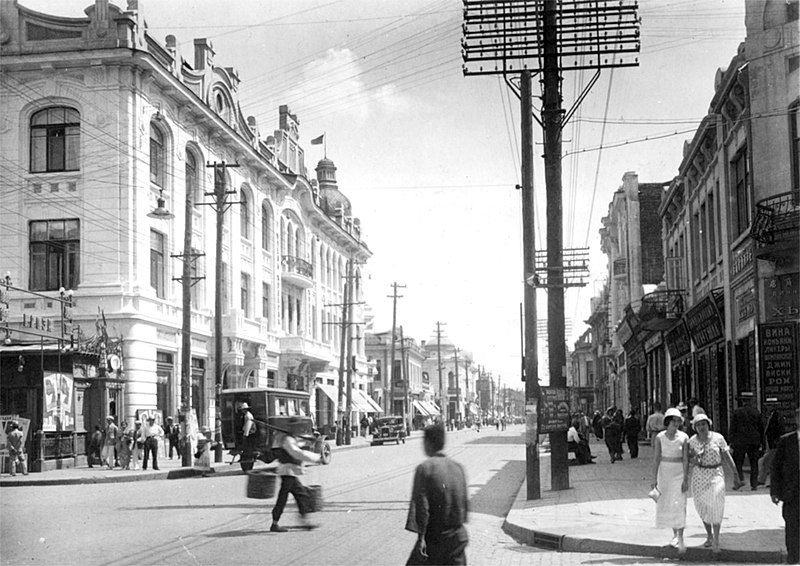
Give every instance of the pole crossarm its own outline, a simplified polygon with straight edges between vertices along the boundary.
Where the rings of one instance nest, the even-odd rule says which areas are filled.
[[[528,284],[538,288],[561,288],[586,286],[589,276],[589,248],[567,248],[562,250],[562,265],[554,266],[548,264],[547,250],[536,250],[534,275],[527,278]],[[557,283],[552,282],[553,276],[560,273],[561,281]]]
[[[544,55],[546,40],[544,36],[545,3],[541,1],[507,0],[463,0],[464,9],[462,47],[463,71],[465,75],[498,74],[515,74],[523,70],[539,72],[544,71]],[[550,26],[556,35],[558,66],[561,71],[572,70],[639,66],[638,58],[626,54],[637,54],[641,48],[638,9],[638,3],[627,0],[575,0],[558,2],[555,22]]]

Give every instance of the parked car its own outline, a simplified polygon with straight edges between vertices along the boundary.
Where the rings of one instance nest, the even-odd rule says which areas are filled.
[[[288,422],[291,417],[301,418],[302,423],[296,435],[301,448],[320,454],[324,465],[331,462],[331,448],[325,437],[317,431],[309,411],[309,396],[307,392],[270,388],[225,389],[220,393],[223,444],[225,449],[229,450],[231,455],[240,457],[240,465],[243,471],[250,471],[257,459],[267,463],[274,461],[273,447],[276,431],[289,429]],[[256,435],[248,438],[246,443],[242,433],[244,418],[240,410],[243,402],[248,404],[256,424]]]
[[[401,441],[405,444],[406,432],[403,416],[386,416],[378,418],[374,421],[374,430],[371,445],[381,445],[386,442],[394,441],[398,445]]]

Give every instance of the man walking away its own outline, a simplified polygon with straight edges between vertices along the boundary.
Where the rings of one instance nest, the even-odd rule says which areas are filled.
[[[639,447],[638,442],[639,435],[641,430],[641,426],[636,409],[631,409],[628,416],[625,420],[623,426],[623,430],[629,450],[631,459],[638,458]]]
[[[465,551],[468,541],[468,535],[464,525],[467,521],[468,503],[466,477],[462,466],[444,455],[442,451],[445,443],[445,431],[442,425],[429,425],[424,432],[424,449],[427,459],[416,468],[413,484],[412,495],[405,529],[417,533],[418,539],[407,564],[466,565]]]
[[[750,392],[743,392],[740,396],[741,406],[735,410],[732,416],[730,431],[731,445],[733,449],[733,457],[740,480],[744,482],[743,465],[746,454],[750,463],[750,480],[751,490],[757,490],[758,480],[758,461],[765,444],[764,426],[760,414],[752,405],[754,394]]]
[[[18,466],[23,475],[28,475],[24,443],[25,439],[18,421],[13,420],[8,424],[7,443],[7,447],[10,459],[10,471],[12,476],[16,475]]]
[[[312,529],[317,527],[308,522],[306,516],[311,506],[309,489],[300,482],[299,476],[304,474],[303,464],[306,462],[316,464],[320,463],[321,459],[320,455],[301,448],[296,437],[302,424],[302,420],[297,417],[290,417],[288,424],[288,432],[281,431],[277,433],[274,441],[277,446],[272,450],[277,456],[279,463],[276,473],[281,477],[281,484],[275,505],[272,511],[272,523],[269,531],[281,533],[289,531],[288,529],[279,525],[289,494],[293,495],[298,506],[304,528]]]
[[[772,502],[777,505],[779,501],[783,501],[782,513],[785,523],[785,541],[787,549],[787,564],[800,564],[800,481],[799,476],[800,460],[798,455],[800,451],[800,405],[795,412],[795,421],[798,427],[796,431],[784,435],[779,439],[773,460],[770,475],[770,490]]]

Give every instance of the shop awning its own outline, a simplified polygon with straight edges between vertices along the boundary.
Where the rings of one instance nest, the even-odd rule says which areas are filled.
[[[367,395],[362,390],[356,389],[352,389],[352,410],[365,413],[382,412],[379,406]]]
[[[426,401],[420,401],[425,408],[428,412],[430,416],[437,416],[441,414],[441,412],[436,404],[432,402]]]
[[[372,408],[372,412],[381,413],[384,411],[383,410],[378,403],[373,400],[370,396],[365,394],[365,398]]]
[[[427,408],[423,406],[422,402],[415,400],[412,403],[413,407],[423,416],[431,416],[431,414]]]
[[[336,386],[317,383],[316,387],[320,390],[333,402],[333,407],[334,413],[337,409],[338,404],[337,402],[338,394],[338,390]]]

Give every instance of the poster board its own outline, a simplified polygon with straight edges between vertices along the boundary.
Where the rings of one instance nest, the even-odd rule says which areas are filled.
[[[74,430],[74,380],[71,374],[52,372],[43,372],[43,418],[42,431],[59,431]]]
[[[568,431],[570,424],[570,413],[569,392],[568,388],[550,387],[541,387],[541,403],[539,409],[539,433],[543,434],[557,432]]]

